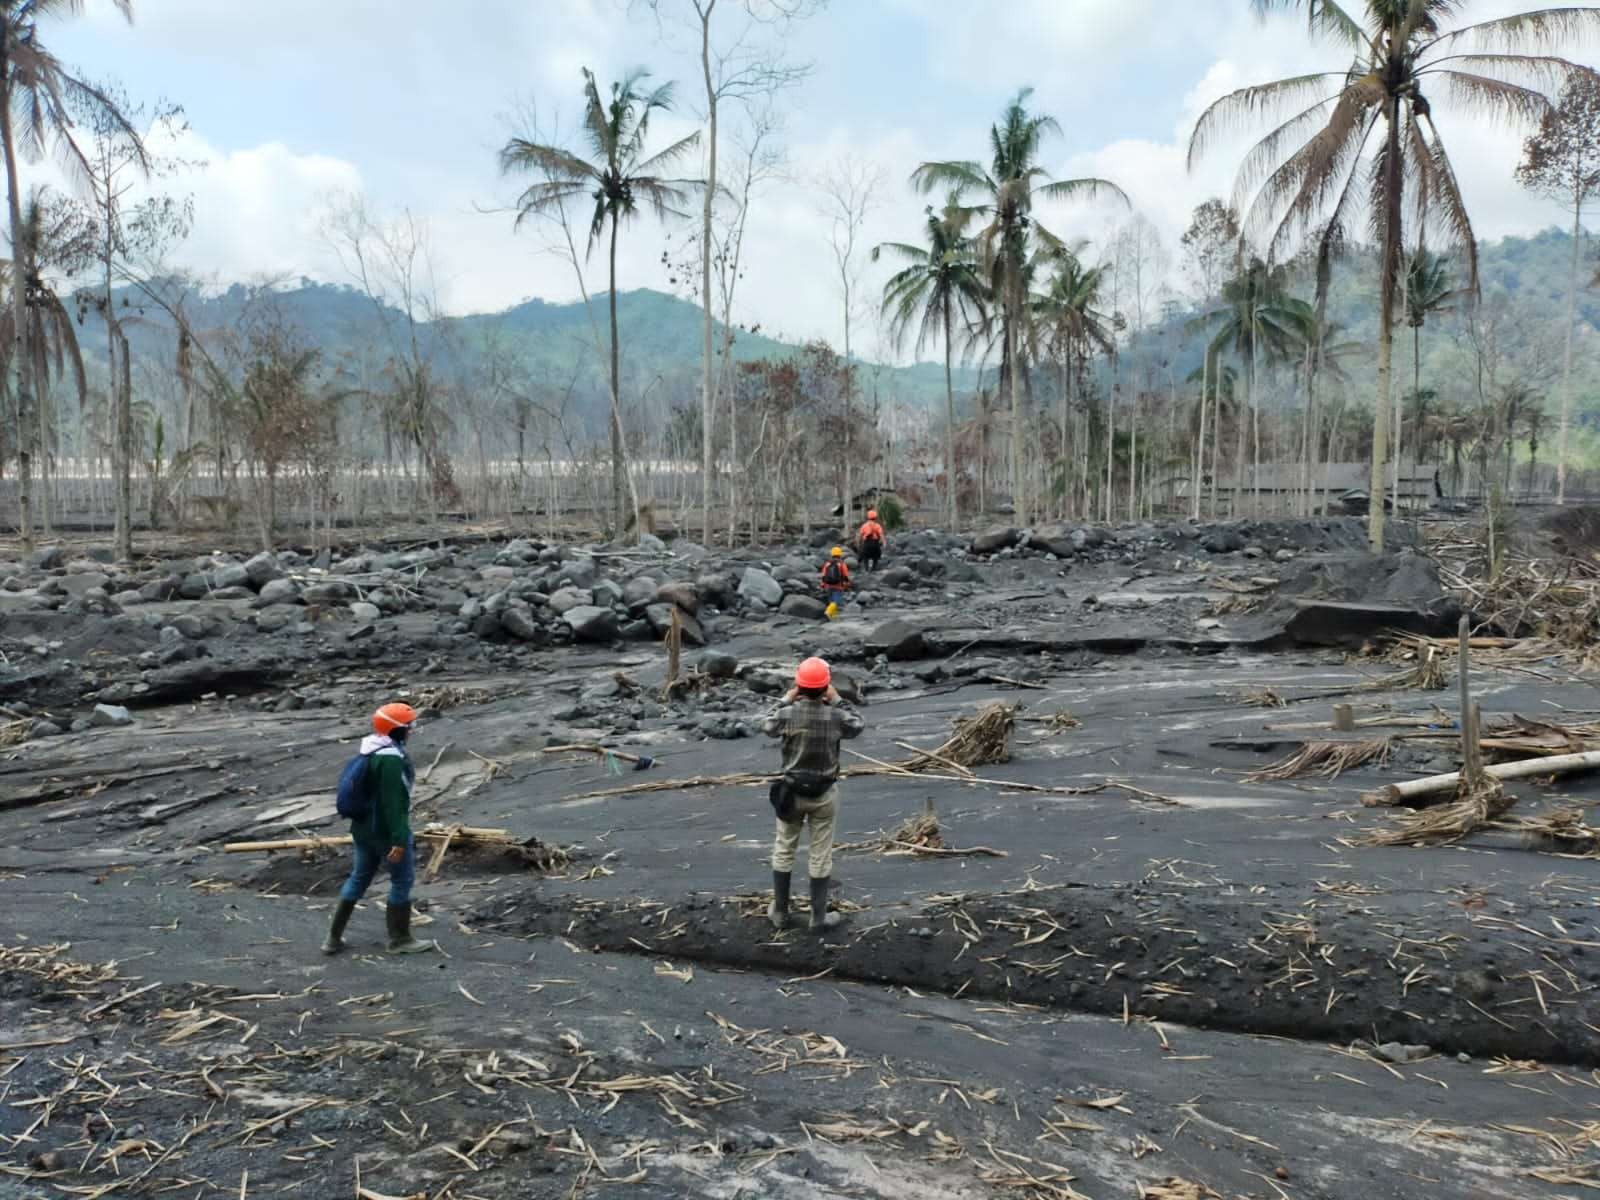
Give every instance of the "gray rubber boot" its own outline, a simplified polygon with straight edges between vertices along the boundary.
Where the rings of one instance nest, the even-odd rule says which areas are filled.
[[[842,918],[840,913],[827,911],[828,897],[831,881],[830,877],[810,879],[811,919],[810,928],[813,933],[823,933],[837,926]]]
[[[400,905],[387,905],[386,910],[386,920],[389,937],[387,949],[390,954],[413,954],[429,951],[434,947],[431,941],[413,939],[410,932],[412,906],[408,903]]]
[[[324,955],[335,955],[344,949],[342,938],[349,921],[356,907],[356,902],[341,899],[334,910],[328,935],[321,949]]]
[[[773,899],[768,908],[769,920],[775,929],[781,931],[789,927],[790,917],[791,873],[773,871]]]

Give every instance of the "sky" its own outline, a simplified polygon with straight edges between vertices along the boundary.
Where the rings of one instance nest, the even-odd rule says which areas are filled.
[[[83,15],[49,25],[47,46],[86,79],[118,81],[135,99],[181,103],[189,127],[172,150],[206,165],[161,180],[163,190],[194,197],[195,228],[173,259],[220,283],[266,276],[351,282],[329,242],[325,213],[343,196],[360,193],[371,212],[409,215],[426,227],[437,305],[454,314],[500,310],[528,298],[571,301],[579,292],[572,265],[553,252],[548,226],[512,227],[518,183],[499,174],[497,150],[535,114],[543,131],[570,141],[586,66],[604,83],[639,65],[677,86],[675,108],[651,130],[658,147],[700,128],[703,112],[696,38],[684,23],[690,0],[162,0],[135,0],[131,26],[107,0],[88,0]],[[1042,162],[1058,178],[1098,176],[1119,184],[1173,252],[1196,203],[1229,193],[1242,142],[1222,145],[1192,172],[1185,151],[1196,118],[1212,100],[1239,86],[1343,64],[1339,50],[1309,37],[1299,16],[1256,19],[1245,0],[835,0],[800,24],[745,30],[740,0],[719,0],[714,37],[720,44],[741,35],[811,72],[777,98],[784,163],[752,202],[734,319],[778,337],[843,341],[844,312],[821,182],[848,162],[876,177],[860,245],[917,240],[926,203],[907,181],[922,160],[983,157],[989,126],[1019,87],[1033,87],[1032,105],[1060,122]],[[1435,117],[1451,149],[1480,237],[1533,233],[1561,221],[1560,209],[1521,190],[1511,178],[1523,135],[1440,105]],[[646,217],[623,229],[617,286],[676,291],[662,249],[681,245],[687,227]],[[906,357],[884,338],[873,302],[888,267],[862,263],[852,330],[854,348],[871,357]],[[1076,204],[1045,213],[1052,230],[1103,247],[1125,212]],[[1528,8],[1530,0],[1474,0],[1465,7],[1475,20]],[[743,121],[738,105],[723,105],[725,166]],[[591,291],[605,290],[605,255],[583,264]],[[49,162],[25,168],[39,182],[58,178]],[[1570,47],[1569,56],[1595,64],[1595,46]]]

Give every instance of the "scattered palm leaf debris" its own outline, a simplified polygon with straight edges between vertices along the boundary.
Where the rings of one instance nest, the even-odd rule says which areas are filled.
[[[0,946],[0,974],[16,973],[30,976],[58,987],[87,989],[118,978],[118,964],[114,962],[96,964],[76,962],[65,957],[71,948],[71,943],[61,942],[34,946]]]
[[[1171,1177],[1161,1182],[1148,1185],[1141,1189],[1140,1200],[1222,1200],[1221,1194],[1202,1184],[1177,1177]]]
[[[1018,720],[1044,726],[1046,739],[1083,726],[1081,720],[1068,710],[1062,709],[1046,715],[1018,717]]]
[[[1314,771],[1330,779],[1337,778],[1342,772],[1375,762],[1381,766],[1387,763],[1392,747],[1392,739],[1386,737],[1357,741],[1307,741],[1297,753],[1245,775],[1243,782],[1254,783],[1289,780]]]
[[[976,715],[957,718],[953,735],[933,751],[923,751],[898,766],[906,770],[918,771],[941,766],[948,769],[951,765],[967,768],[1010,762],[1011,756],[1011,740],[1018,710],[1016,705],[995,702],[985,705]]]
[[[503,690],[491,690],[486,688],[451,685],[440,686],[422,689],[413,695],[413,704],[419,709],[431,709],[442,712],[455,707],[484,704],[494,699],[503,698],[507,693]]]
[[[1268,687],[1246,693],[1239,698],[1239,702],[1245,706],[1280,709],[1288,707],[1288,702],[1276,692]]]
[[[0,747],[7,747],[19,744],[26,740],[34,722],[28,719],[19,719],[0,724]]]
[[[414,832],[416,840],[431,843],[431,856],[425,872],[430,879],[437,873],[447,851],[455,851],[458,857],[485,859],[548,873],[566,869],[573,862],[569,849],[546,843],[535,837],[520,839],[503,829],[429,823]],[[273,853],[281,851],[298,851],[304,856],[314,856],[320,851],[340,849],[352,843],[349,834],[257,841],[224,843],[226,853]]]
[[[656,760],[648,755],[639,755],[610,748],[597,744],[584,743],[546,747],[541,753],[545,754],[568,753],[585,753],[595,755],[602,763],[609,774],[624,774],[622,764],[627,764],[635,771],[647,770],[656,765]]]
[[[984,846],[959,848],[946,846],[936,814],[931,811],[925,811],[915,817],[907,819],[895,831],[865,841],[836,845],[835,850],[877,853],[892,856],[957,857],[965,856],[1008,857],[1007,852]]]
[[[1515,797],[1506,794],[1499,781],[1491,776],[1485,776],[1476,788],[1464,791],[1452,802],[1417,810],[1410,810],[1396,817],[1394,827],[1372,831],[1359,840],[1364,844],[1382,846],[1448,844],[1486,827],[1500,818],[1515,803]]]
[[[1585,808],[1566,806],[1532,818],[1513,817],[1493,822],[1494,827],[1520,833],[1550,842],[1562,852],[1586,856],[1600,856],[1600,828],[1587,824]]]

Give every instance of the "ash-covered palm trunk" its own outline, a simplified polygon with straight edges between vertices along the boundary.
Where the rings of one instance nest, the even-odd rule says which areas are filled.
[[[953,348],[953,323],[950,298],[946,296],[943,306],[944,343],[944,358],[946,389],[946,416],[944,440],[947,507],[951,530],[956,530],[958,523],[957,474],[954,443],[955,413],[952,364]]]
[[[610,419],[612,471],[611,486],[611,526],[615,536],[620,536],[623,528],[623,473],[625,469],[620,412],[620,365],[619,332],[617,309],[617,246],[618,228],[617,221],[614,216],[611,225],[609,251],[609,298],[611,410]]]
[[[1387,461],[1394,329],[1395,290],[1399,271],[1402,230],[1403,181],[1399,170],[1400,154],[1399,100],[1391,95],[1385,102],[1386,144],[1383,165],[1383,186],[1384,220],[1380,290],[1380,322],[1372,461],[1369,479],[1368,537],[1373,553],[1381,553],[1384,546],[1385,465]]]
[[[32,470],[31,436],[33,427],[33,368],[26,341],[27,315],[27,282],[32,252],[25,239],[20,204],[20,183],[12,122],[11,87],[12,68],[8,28],[0,25],[0,145],[3,149],[7,181],[8,214],[13,235],[12,291],[13,319],[13,343],[11,356],[16,374],[16,435],[17,439],[19,530],[22,549],[31,551],[33,544],[33,526],[31,500]]]

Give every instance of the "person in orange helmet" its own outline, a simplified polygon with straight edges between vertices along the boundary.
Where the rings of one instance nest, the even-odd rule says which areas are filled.
[[[841,606],[847,594],[853,586],[848,565],[844,559],[844,549],[840,546],[833,546],[829,558],[822,565],[819,572],[820,583],[823,599],[833,606]]]
[[[770,795],[777,817],[772,857],[773,899],[768,909],[769,920],[778,931],[788,927],[792,871],[802,829],[809,826],[808,872],[810,877],[811,932],[821,933],[839,924],[840,914],[828,912],[840,764],[840,741],[858,736],[864,727],[861,716],[843,702],[832,684],[830,664],[818,657],[809,657],[798,665],[794,684],[775,711],[762,722],[765,735],[782,739],[783,770]]]
[[[363,739],[357,757],[348,764],[340,784],[339,809],[351,822],[353,857],[351,873],[342,887],[323,952],[332,956],[343,949],[343,934],[356,906],[382,866],[387,868],[390,884],[386,910],[387,950],[395,954],[410,954],[432,949],[432,942],[415,940],[410,933],[412,892],[415,876],[415,852],[410,820],[411,794],[415,773],[407,752],[408,739],[419,715],[410,705],[396,702],[383,705],[371,717],[372,732]]]
[[[873,509],[867,512],[865,521],[858,530],[857,541],[858,552],[863,570],[870,572],[876,570],[882,556],[886,543],[886,535],[883,525],[879,522],[877,510]]]

